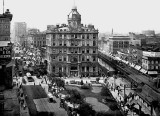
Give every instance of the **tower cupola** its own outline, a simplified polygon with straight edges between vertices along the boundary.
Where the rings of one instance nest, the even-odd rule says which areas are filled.
[[[81,15],[78,13],[77,8],[75,5],[72,7],[72,9],[68,16],[68,24],[70,27],[77,28],[80,24],[81,26]]]

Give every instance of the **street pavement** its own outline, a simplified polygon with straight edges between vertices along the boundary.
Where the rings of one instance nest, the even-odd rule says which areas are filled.
[[[26,78],[28,77],[25,76],[21,78],[19,78],[19,83],[22,83],[23,86],[24,85],[35,85],[33,84],[37,85],[41,85],[42,87],[42,89],[43,87],[47,95],[49,92],[48,91],[48,87],[49,81],[46,79],[44,78],[46,77],[38,78],[36,76],[32,76],[34,80],[34,82],[28,82],[27,80]],[[57,109],[60,109],[56,111],[55,110],[55,115],[58,116],[69,116],[67,115],[67,111],[66,111],[62,108],[60,106],[60,99],[55,97],[54,95],[53,98],[53,99],[57,102],[53,104],[56,104],[53,106]],[[23,84],[22,82],[22,78],[24,78],[27,82],[26,84]],[[28,115],[23,115],[26,116]]]
[[[119,104],[121,101],[124,101],[124,87],[122,86],[126,85],[129,85],[129,81],[128,83],[127,80],[120,78],[114,79],[113,77],[109,77],[107,81],[108,83],[109,89],[112,95]],[[131,111],[126,107],[125,106],[121,106],[122,110],[125,111],[125,110],[129,110],[127,116],[133,116],[131,115],[138,116],[137,114]],[[134,93],[134,90],[129,89],[131,88],[126,88],[125,90],[125,94],[128,95],[130,94],[128,93]],[[119,94],[118,90],[115,89],[115,88],[117,85],[120,86],[121,91]]]

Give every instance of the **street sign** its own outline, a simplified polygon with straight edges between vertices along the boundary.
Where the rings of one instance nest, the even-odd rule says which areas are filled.
[[[11,46],[1,46],[0,49],[0,60],[10,59],[11,57],[11,50],[12,52]]]

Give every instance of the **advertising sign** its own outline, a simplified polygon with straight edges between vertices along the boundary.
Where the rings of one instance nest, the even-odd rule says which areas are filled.
[[[143,51],[143,55],[149,57],[160,57],[160,52],[153,52]]]
[[[11,50],[12,50],[10,46],[1,46],[0,49],[0,60],[11,59]]]

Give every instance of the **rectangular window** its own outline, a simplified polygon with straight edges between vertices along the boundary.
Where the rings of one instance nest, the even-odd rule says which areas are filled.
[[[71,38],[74,38],[74,35],[72,33]]]
[[[85,53],[85,49],[82,49],[82,53]]]
[[[89,41],[87,41],[87,46],[89,46]]]
[[[89,56],[87,56],[87,61],[89,61]]]
[[[75,34],[75,38],[77,38],[77,34]]]
[[[93,49],[93,53],[96,53],[96,51],[97,50]]]
[[[156,69],[158,69],[158,66],[156,66]]]
[[[66,34],[64,34],[64,39],[66,39]]]
[[[89,53],[89,49],[87,49],[87,53]]]
[[[59,61],[62,61],[62,56],[59,56]]]
[[[85,35],[83,33],[82,35],[82,39],[85,39]]]
[[[61,35],[60,33],[59,38],[62,39],[62,34]]]
[[[59,49],[59,53],[62,53],[62,49]]]
[[[56,53],[56,49],[53,49],[53,53]]]
[[[97,71],[96,70],[96,67],[93,67],[93,72]]]
[[[93,39],[97,38],[96,37],[96,34],[93,34]]]
[[[89,39],[89,34],[87,34],[87,39]]]
[[[53,66],[52,69],[53,72],[55,72],[55,66]]]
[[[66,57],[64,57],[64,61],[66,61]]]
[[[59,41],[59,46],[62,46],[62,41]]]
[[[96,61],[96,57],[94,55],[93,57],[93,61]]]
[[[96,46],[96,41],[93,41],[93,46]]]
[[[64,41],[64,46],[66,46],[66,41]]]
[[[56,57],[55,56],[51,57],[53,58],[54,61]]]
[[[55,46],[56,45],[54,40],[53,42],[53,46]]]
[[[77,53],[77,49],[75,49],[75,53]]]
[[[82,67],[82,72],[86,71],[85,70],[85,67]]]
[[[85,41],[82,41],[82,46],[85,46]]]
[[[65,49],[63,49],[63,51],[65,54],[67,50]]]
[[[60,68],[59,66],[59,72],[63,71],[62,70],[61,66]]]
[[[87,65],[87,72],[89,72],[89,67]]]

